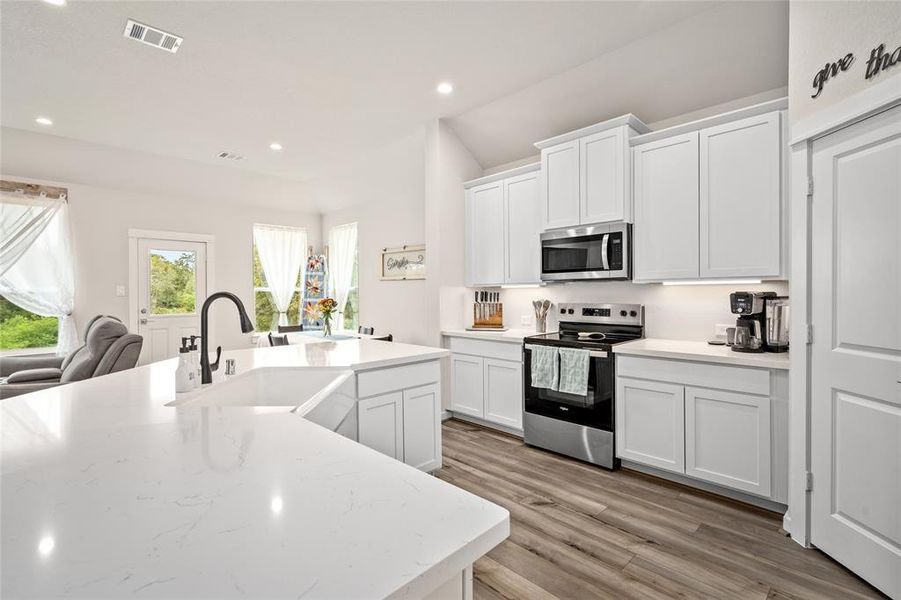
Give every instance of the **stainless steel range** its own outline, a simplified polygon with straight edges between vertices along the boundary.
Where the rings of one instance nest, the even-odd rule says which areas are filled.
[[[619,468],[619,461],[615,458],[614,417],[615,370],[613,349],[616,344],[644,337],[644,309],[642,305],[622,304],[559,304],[557,311],[559,332],[526,337],[524,341],[524,415],[523,422],[525,443],[580,459],[611,469]],[[576,395],[547,388],[532,386],[532,363],[530,346],[552,346],[586,349],[589,353],[588,383],[586,396]]]

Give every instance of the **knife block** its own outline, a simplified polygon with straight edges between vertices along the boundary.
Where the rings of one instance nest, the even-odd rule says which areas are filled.
[[[473,308],[473,329],[503,329],[503,303],[474,303]]]

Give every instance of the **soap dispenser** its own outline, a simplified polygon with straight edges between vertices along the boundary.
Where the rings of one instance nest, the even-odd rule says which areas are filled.
[[[190,391],[195,388],[196,372],[191,356],[187,338],[182,338],[182,345],[179,350],[179,360],[175,378],[176,392],[181,393]]]
[[[192,335],[190,337],[190,345],[189,347],[191,359],[195,370],[194,387],[199,388],[201,385],[201,363],[197,343],[198,336]]]

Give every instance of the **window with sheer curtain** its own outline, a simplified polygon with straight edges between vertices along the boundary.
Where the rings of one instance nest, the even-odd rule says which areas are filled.
[[[41,188],[23,184],[20,192],[7,190],[15,184],[4,181],[0,201],[0,349],[14,349],[55,347],[57,352],[64,353],[76,348],[78,338],[72,313],[74,305],[74,277],[68,215],[68,203],[64,193],[52,198],[43,192],[26,192],[24,188]]]
[[[329,293],[336,301],[339,307],[338,329],[356,330],[359,324],[358,255],[357,222],[334,226],[329,232],[328,240],[329,258],[328,265]]]
[[[262,224],[255,224],[253,231],[253,283],[255,295],[255,324],[258,331],[276,330],[277,325],[298,325],[302,319],[301,309],[304,272],[308,253],[306,229]]]

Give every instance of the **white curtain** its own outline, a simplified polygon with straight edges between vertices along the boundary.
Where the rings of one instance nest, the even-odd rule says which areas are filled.
[[[262,268],[276,307],[279,313],[278,325],[288,325],[287,312],[291,299],[297,288],[298,278],[307,258],[307,238],[305,229],[265,225],[254,225],[254,239]]]
[[[67,202],[63,199],[4,194],[0,198],[0,294],[16,305],[35,314],[59,318],[59,329],[57,351],[63,353],[74,349],[78,342],[76,327],[71,315],[74,307],[74,277]]]
[[[329,288],[334,296],[339,310],[338,329],[343,329],[343,314],[351,288],[354,263],[357,249],[357,223],[351,223],[337,226],[330,230],[328,239],[329,257],[328,271],[329,283]]]

